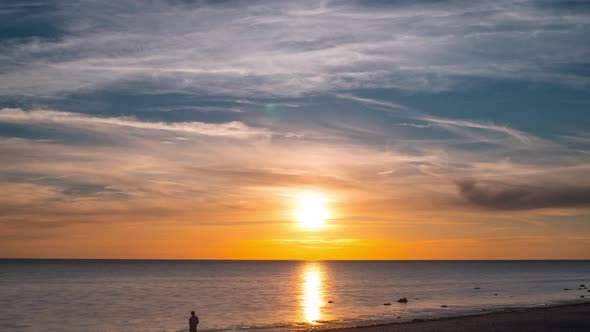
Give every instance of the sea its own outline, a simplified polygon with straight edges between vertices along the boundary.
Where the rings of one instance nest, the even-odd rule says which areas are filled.
[[[508,309],[585,302],[590,296],[590,261],[225,261],[203,260],[105,260],[1,259],[0,264],[0,331],[58,331],[62,332],[97,331],[116,331],[167,332],[188,331],[189,312],[194,310],[199,318],[199,331],[280,331],[319,330],[462,315]],[[408,303],[396,302],[405,297]]]

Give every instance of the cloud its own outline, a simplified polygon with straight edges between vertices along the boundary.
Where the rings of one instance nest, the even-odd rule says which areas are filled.
[[[533,140],[533,136],[518,130],[505,126],[501,126],[491,123],[473,121],[458,119],[445,119],[428,116],[424,116],[417,119],[436,125],[444,127],[458,127],[474,129],[478,129],[506,134],[508,136],[517,140],[522,143],[527,144],[531,143]]]
[[[90,116],[78,113],[63,112],[46,110],[37,110],[27,111],[20,109],[8,108],[4,108],[0,110],[0,122],[23,124],[29,125],[37,123],[48,123],[69,126],[78,126],[82,125],[97,126],[109,126],[124,127],[148,130],[168,131],[195,134],[209,136],[215,136],[241,138],[255,136],[268,136],[273,133],[261,128],[254,128],[238,121],[218,124],[199,122],[150,122],[140,121],[132,117],[119,117],[111,118]]]
[[[532,1],[455,1],[414,4],[410,2],[391,4],[346,1],[338,2],[299,1],[295,2],[266,2],[192,3],[157,1],[139,6],[131,0],[105,4],[101,1],[88,1],[74,5],[66,1],[57,4],[53,14],[59,17],[59,27],[52,38],[11,38],[0,43],[1,95],[52,95],[90,89],[122,88],[133,82],[150,82],[153,88],[233,96],[293,96],[309,93],[349,90],[359,88],[396,88],[409,91],[437,91],[450,89],[470,78],[529,80],[580,86],[588,86],[588,76],[572,68],[586,63],[590,53],[590,45],[581,42],[590,31],[588,11],[578,8],[573,11],[565,6],[545,6]]]
[[[502,134],[519,142],[520,143],[529,145],[533,143],[540,143],[542,140],[532,135],[516,129],[505,126],[498,125],[490,122],[485,122],[461,119],[447,119],[426,114],[400,104],[391,102],[368,98],[359,97],[348,94],[337,94],[338,97],[354,101],[372,106],[373,105],[379,106],[378,110],[396,114],[396,116],[403,118],[417,120],[425,122],[425,124],[401,123],[399,125],[405,127],[409,127],[425,129],[434,127],[443,128],[454,133],[466,138],[471,138],[480,141],[493,142],[498,140],[488,135],[482,135],[471,130],[475,130]]]
[[[336,94],[337,97],[340,98],[354,101],[366,104],[372,105],[383,106],[389,109],[396,110],[411,111],[411,108],[407,107],[407,106],[396,103],[385,101],[368,98],[359,97],[351,94]]]
[[[430,128],[433,126],[430,124],[426,124],[408,123],[400,123],[399,126],[405,127],[422,128]]]
[[[535,186],[523,185],[479,184],[475,181],[466,180],[458,183],[457,186],[460,194],[468,203],[485,208],[499,210],[522,210],[546,208],[562,208],[590,206],[590,185],[541,185]]]

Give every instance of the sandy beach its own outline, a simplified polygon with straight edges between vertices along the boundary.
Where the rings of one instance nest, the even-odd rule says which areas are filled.
[[[532,331],[590,331],[590,302],[585,303],[537,308],[511,310],[467,316],[401,323],[395,323],[377,326],[342,329],[349,332],[380,332],[384,331],[403,332],[468,331],[516,331],[521,332]]]

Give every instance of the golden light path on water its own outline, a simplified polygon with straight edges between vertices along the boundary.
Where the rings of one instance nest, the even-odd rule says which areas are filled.
[[[323,283],[324,273],[323,268],[320,263],[308,262],[303,266],[302,273],[302,295],[300,303],[305,321],[312,324],[321,319],[321,310],[323,303]]]

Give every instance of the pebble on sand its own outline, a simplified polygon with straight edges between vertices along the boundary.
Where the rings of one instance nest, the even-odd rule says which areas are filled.
[[[396,301],[399,303],[407,303],[408,301],[406,297],[404,297],[399,299]]]
[[[330,303],[330,304],[335,302],[331,300],[327,302]]]
[[[392,304],[390,303],[385,303],[382,305],[386,306],[390,306]]]
[[[479,287],[474,287],[475,290],[479,290],[481,288]]]
[[[441,305],[441,308],[446,308],[449,306],[445,305]]]

